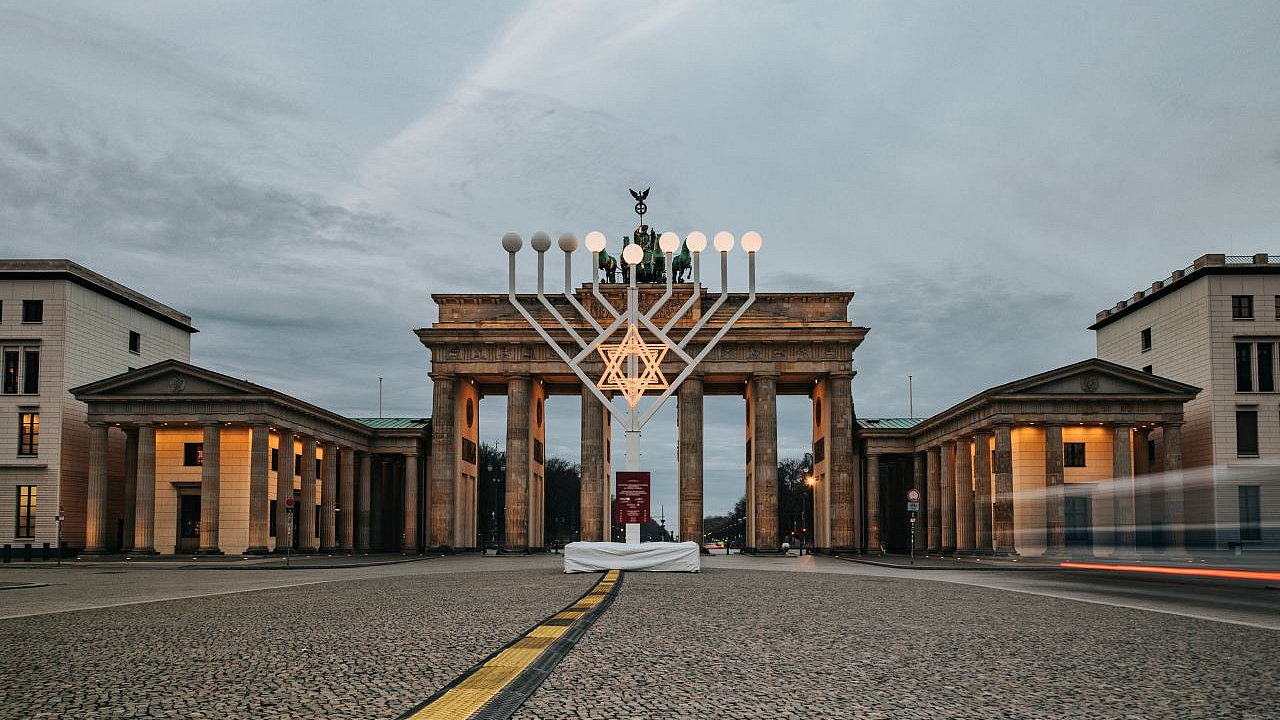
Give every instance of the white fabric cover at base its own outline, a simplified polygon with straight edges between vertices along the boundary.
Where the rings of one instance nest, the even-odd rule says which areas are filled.
[[[610,569],[663,572],[700,572],[700,549],[698,544],[690,541],[677,543],[669,542],[648,542],[637,544],[606,542],[573,542],[564,547],[564,573],[605,571]]]

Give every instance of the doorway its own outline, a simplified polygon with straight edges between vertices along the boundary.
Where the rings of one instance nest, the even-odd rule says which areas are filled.
[[[175,552],[181,554],[194,552],[199,549],[200,517],[201,506],[199,493],[185,493],[179,495],[178,532],[178,538]]]
[[[1085,554],[1092,554],[1092,536],[1090,498],[1083,496],[1066,496],[1064,502],[1065,542],[1068,550]]]

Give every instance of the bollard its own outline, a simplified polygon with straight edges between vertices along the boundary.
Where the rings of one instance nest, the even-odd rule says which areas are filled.
[[[23,562],[30,562],[32,559],[32,543],[24,543],[23,550]]]
[[[42,546],[42,561],[48,561],[50,558],[50,553],[51,547],[49,542],[44,542]]]
[[[2,560],[4,564],[9,564],[12,560],[12,544],[4,544],[2,551]]]

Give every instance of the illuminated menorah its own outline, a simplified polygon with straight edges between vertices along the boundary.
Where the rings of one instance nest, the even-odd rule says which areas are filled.
[[[502,237],[502,246],[509,254],[509,300],[541,338],[574,373],[624,428],[626,471],[640,470],[640,436],[645,425],[751,306],[756,297],[755,258],[763,243],[760,234],[753,231],[742,234],[741,245],[748,255],[748,297],[694,356],[686,349],[728,299],[728,254],[736,244],[732,233],[721,231],[714,236],[713,245],[720,255],[721,292],[712,305],[678,341],[672,330],[699,300],[701,293],[700,258],[708,243],[705,234],[695,231],[686,236],[685,245],[692,255],[692,291],[687,301],[660,327],[653,318],[673,295],[672,260],[681,240],[675,232],[662,233],[658,242],[666,262],[665,293],[644,313],[639,307],[636,271],[645,254],[639,244],[629,244],[623,249],[622,260],[630,267],[626,307],[621,311],[599,291],[599,255],[606,245],[604,233],[589,232],[584,243],[592,255],[592,295],[612,320],[604,327],[574,296],[572,276],[572,255],[578,248],[578,239],[571,233],[562,234],[557,242],[564,255],[564,298],[586,323],[594,337],[584,338],[545,295],[545,253],[551,248],[551,237],[543,232],[534,233],[529,240],[538,257],[537,299],[558,326],[575,342],[580,351],[571,357],[516,296],[516,254],[524,244],[518,233],[508,233]],[[676,356],[685,366],[673,381],[668,383],[660,367],[669,353]],[[604,373],[595,381],[583,370],[583,363],[597,353],[604,362]],[[627,401],[627,411],[616,409],[605,391],[619,391]],[[639,524],[626,524],[627,543],[639,543]],[[647,391],[662,391],[642,413],[638,404]],[[607,343],[625,325],[626,329],[621,342]],[[647,343],[640,332],[642,326],[658,343]]]

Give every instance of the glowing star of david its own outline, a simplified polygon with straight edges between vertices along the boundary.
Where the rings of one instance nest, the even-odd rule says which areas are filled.
[[[643,341],[636,325],[632,324],[621,342],[615,345],[602,345],[597,349],[605,363],[604,372],[596,386],[602,390],[617,390],[622,392],[630,407],[634,408],[643,394],[649,390],[663,390],[669,386],[661,370],[661,364],[668,350],[665,344],[649,345]],[[628,376],[623,362],[632,357],[638,358],[643,368],[638,376]]]

